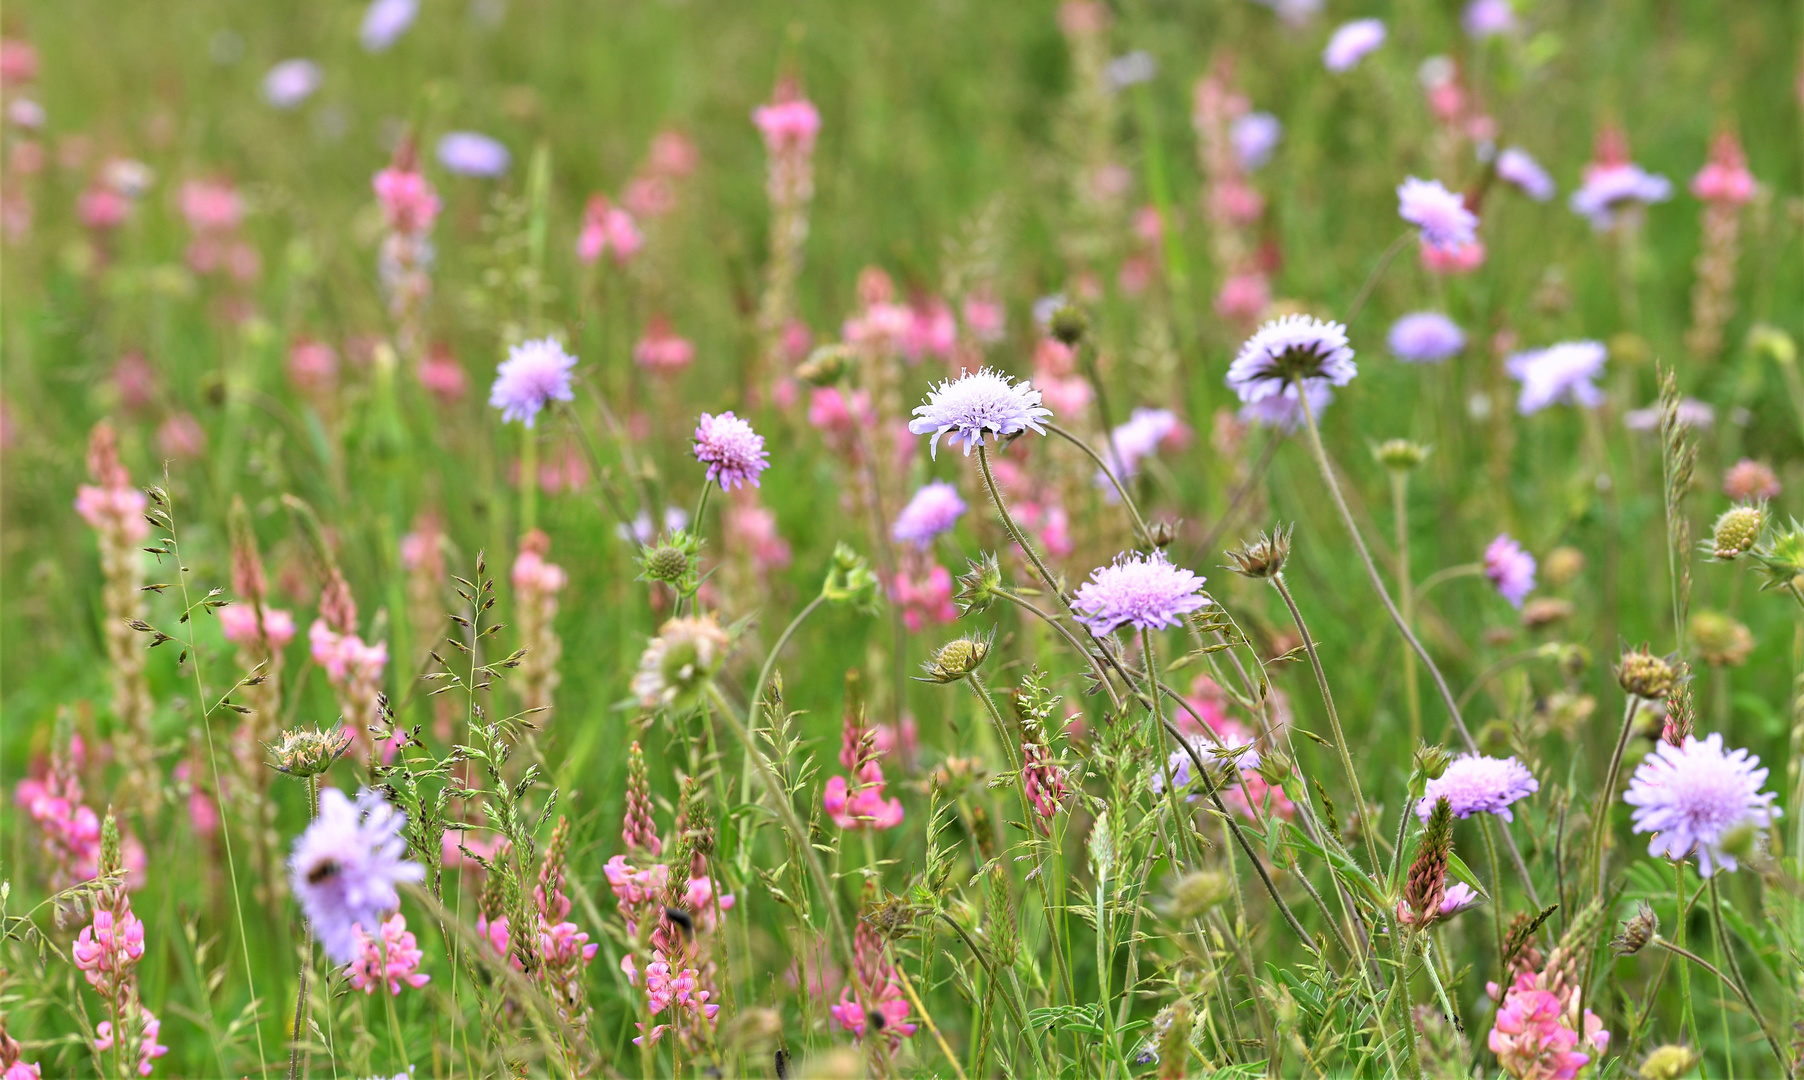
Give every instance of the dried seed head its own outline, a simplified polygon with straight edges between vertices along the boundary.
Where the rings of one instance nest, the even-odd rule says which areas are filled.
[[[1162,519],[1154,522],[1149,528],[1150,532],[1149,538],[1155,547],[1162,550],[1175,541],[1177,533],[1177,524]]]
[[[1765,525],[1766,511],[1763,502],[1738,504],[1723,512],[1715,522],[1710,550],[1713,558],[1720,561],[1732,561],[1753,550]]]
[[[666,583],[673,583],[681,580],[689,568],[689,559],[681,549],[668,544],[664,544],[650,550],[644,555],[644,568],[646,576],[653,580]]]
[[[1049,332],[1052,337],[1068,347],[1074,347],[1086,337],[1089,331],[1089,318],[1083,310],[1071,304],[1065,304],[1057,309],[1050,319]]]
[[[1678,1080],[1693,1070],[1700,1060],[1697,1052],[1686,1046],[1675,1044],[1667,1044],[1659,1047],[1650,1052],[1639,1067],[1637,1075],[1644,1080]]]
[[[922,665],[927,676],[919,681],[946,683],[958,681],[973,673],[986,660],[990,647],[989,639],[968,636],[956,639],[943,645],[932,660]]]
[[[295,728],[282,732],[281,739],[276,745],[267,747],[273,759],[271,766],[279,771],[301,778],[321,775],[350,748],[352,734],[341,726],[328,731],[317,728],[310,729]]]
[[[1615,955],[1631,955],[1643,949],[1658,931],[1658,919],[1652,907],[1643,901],[1638,905],[1634,914],[1623,924],[1620,933],[1609,943]]]
[[[1376,459],[1387,468],[1397,472],[1408,472],[1422,464],[1428,454],[1428,448],[1418,443],[1403,439],[1390,439],[1374,447],[1373,452]]]
[[[1624,692],[1646,700],[1664,699],[1672,690],[1678,681],[1678,673],[1668,659],[1653,654],[1644,646],[1623,654],[1617,669],[1618,682]]]
[[[1281,525],[1268,532],[1261,533],[1256,539],[1226,553],[1233,564],[1229,569],[1248,578],[1267,580],[1277,577],[1281,572],[1290,552],[1292,528]]]

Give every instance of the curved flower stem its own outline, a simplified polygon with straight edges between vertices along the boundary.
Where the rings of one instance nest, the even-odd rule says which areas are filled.
[[[307,1022],[309,1000],[308,985],[313,945],[312,924],[307,922],[304,932],[303,957],[299,972],[297,998],[293,1021],[291,1049],[287,1080],[296,1080],[300,1076],[303,1039],[303,1032]],[[307,790],[310,822],[317,812],[319,793],[319,781],[317,776],[308,776],[305,781]]]
[[[1737,994],[1761,1028],[1782,1069],[1782,1075],[1791,1076],[1788,1056],[1782,1047],[1767,1028],[1763,1015],[1751,997],[1738,983],[1716,966],[1697,954],[1655,934],[1650,940],[1650,944],[1657,946],[1697,965],[1715,976]]]
[[[1763,1013],[1754,1002],[1753,996],[1733,950],[1733,944],[1723,920],[1721,902],[1717,876],[1713,875],[1708,880],[1712,909],[1712,919],[1718,938],[1718,942],[1732,978],[1732,986],[1747,1006],[1753,1018],[1777,1056],[1782,1068],[1789,1069],[1788,1057],[1773,1033]]]
[[[1591,848],[1591,875],[1597,896],[1602,894],[1605,869],[1603,847],[1609,831],[1610,812],[1613,807],[1615,786],[1639,701],[1638,696],[1632,693],[1627,695],[1623,720],[1607,773],[1605,785],[1598,792]]]
[[[569,403],[559,403],[569,422],[570,429],[576,432],[593,471],[599,481],[598,488],[608,508],[631,537],[634,527],[634,518],[626,509],[621,496],[600,459],[599,454],[587,430]],[[637,477],[630,449],[623,447],[623,459],[629,472],[635,473],[635,484],[639,489],[641,507],[649,520],[653,520],[653,511],[649,496],[643,489],[643,481]],[[604,400],[600,400],[600,407],[614,434],[618,435]]]
[[[1486,571],[1482,563],[1468,563],[1445,568],[1429,575],[1414,587],[1413,599],[1419,600],[1434,588],[1449,581],[1464,577],[1482,575]]]
[[[1232,492],[1222,513],[1197,548],[1202,558],[1206,558],[1234,520],[1240,506],[1263,479],[1278,449],[1285,442],[1277,433],[1268,436],[1254,467],[1238,487]]]
[[[1151,547],[1152,542],[1150,533],[1134,501],[1115,472],[1095,450],[1076,435],[1057,424],[1046,422],[1044,426],[1053,433],[1065,439],[1086,454],[1098,467],[1109,480],[1121,499],[1131,518],[1133,526],[1140,541]],[[1113,444],[1113,434],[1110,438]]]
[[[1385,250],[1350,305],[1344,321],[1349,327],[1362,311],[1366,303],[1391,264],[1412,235],[1415,230],[1404,230]]]
[[[1311,446],[1327,487],[1373,585],[1397,628],[1431,676],[1468,751],[1477,754],[1478,746],[1466,725],[1456,700],[1440,670],[1397,608],[1385,586],[1341,491],[1326,453],[1312,409],[1298,379],[1295,383]],[[1505,845],[1531,902],[1540,907],[1538,895],[1525,863],[1511,835],[1505,832]]]
[[[1070,602],[1058,585],[1054,577],[1026,538],[1008,510],[994,479],[988,460],[986,444],[980,441],[977,447],[978,462],[987,489],[1000,518],[1014,542],[1026,555],[1046,585],[1069,611]]]
[[[1049,624],[1063,636],[1090,664],[1100,684],[1108,695],[1117,712],[1121,711],[1122,703],[1096,654],[1082,643],[1073,632],[1055,617],[1009,589],[997,589],[997,594]]]

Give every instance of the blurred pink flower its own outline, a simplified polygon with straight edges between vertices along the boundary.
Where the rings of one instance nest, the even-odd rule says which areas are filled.
[[[330,345],[306,337],[296,338],[289,351],[287,368],[290,381],[303,393],[322,394],[329,392],[336,384],[339,362],[337,353]]]
[[[84,227],[97,231],[109,231],[123,224],[129,215],[132,204],[128,198],[111,187],[97,183],[88,187],[78,196],[76,209],[78,219]]]
[[[694,360],[695,346],[688,340],[676,334],[667,318],[661,315],[652,315],[644,335],[634,346],[633,361],[646,370],[668,375],[683,370]]]
[[[159,451],[167,458],[182,460],[198,459],[205,453],[207,442],[206,434],[195,417],[188,412],[177,412],[169,416],[157,429],[156,438]]]
[[[964,322],[971,335],[979,342],[988,344],[1000,340],[1005,333],[1006,313],[1004,305],[986,288],[981,288],[965,298],[962,307]]]
[[[1249,325],[1257,321],[1272,301],[1268,279],[1263,273],[1252,271],[1232,275],[1224,281],[1215,299],[1215,310],[1224,318]]]
[[[610,252],[616,265],[624,266],[632,260],[644,246],[644,237],[629,211],[612,204],[604,194],[596,193],[590,197],[586,207],[576,249],[579,259],[586,264],[594,264],[604,252]]]
[[[179,201],[180,209],[191,229],[198,233],[224,233],[236,229],[241,220],[243,212],[242,200],[229,180],[217,179],[196,179],[185,182],[180,190]]]
[[[943,566],[934,563],[924,574],[911,574],[905,569],[899,569],[890,589],[891,598],[901,610],[904,623],[910,632],[920,632],[928,623],[945,624],[955,621],[959,615],[953,601],[953,582],[949,571]]]
[[[156,375],[152,366],[140,351],[133,350],[123,354],[115,364],[112,373],[112,382],[120,397],[121,404],[130,409],[140,409],[150,404],[154,398],[156,390]]]
[[[416,374],[422,385],[442,405],[451,405],[462,399],[468,390],[469,382],[466,372],[448,345],[442,342],[435,342],[427,349],[416,370]]]
[[[1737,500],[1760,499],[1776,499],[1781,492],[1781,485],[1773,469],[1764,463],[1744,457],[1725,473],[1723,485],[1724,492],[1729,498]]]
[[[1486,257],[1486,249],[1482,240],[1475,239],[1468,243],[1447,248],[1437,247],[1423,240],[1419,245],[1420,264],[1426,269],[1437,274],[1449,275],[1470,273],[1483,265]]]
[[[1691,180],[1690,189],[1694,195],[1703,201],[1735,205],[1746,203],[1755,194],[1756,182],[1747,168],[1745,154],[1737,137],[1732,131],[1722,131],[1713,140],[1709,163]]]

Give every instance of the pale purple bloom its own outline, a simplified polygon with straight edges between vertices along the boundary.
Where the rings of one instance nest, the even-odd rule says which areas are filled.
[[[263,93],[266,101],[276,108],[286,110],[296,108],[317,91],[322,81],[321,69],[314,61],[306,59],[289,59],[274,65],[265,76],[263,83]]]
[[[928,547],[935,537],[953,528],[959,518],[969,508],[954,486],[942,481],[933,481],[919,488],[897,517],[892,529],[892,538],[899,542],[913,543],[922,548]]]
[[[1045,435],[1043,420],[1053,414],[1041,405],[1041,393],[1027,381],[1016,382],[1008,376],[987,367],[957,378],[946,380],[930,392],[925,403],[912,410],[916,418],[909,423],[909,432],[918,435],[930,434],[930,456],[937,456],[937,443],[942,435],[948,435],[949,444],[963,442],[966,456],[991,432],[1002,438],[1026,430]]]
[[[1111,435],[1111,453],[1107,456],[1114,464],[1117,478],[1125,482],[1137,475],[1140,461],[1145,457],[1155,453],[1163,442],[1179,430],[1181,422],[1172,410],[1136,408],[1126,423],[1116,426]],[[1096,479],[1099,486],[1110,486],[1107,476],[1099,468]]]
[[[419,8],[418,0],[372,0],[365,12],[360,28],[360,40],[364,49],[373,53],[386,51],[409,29],[417,17]]]
[[[1481,39],[1513,32],[1517,26],[1516,16],[1510,0],[1473,0],[1465,8],[1462,18],[1462,26],[1470,38]]]
[[[529,429],[534,426],[536,415],[551,402],[573,400],[571,373],[577,358],[566,353],[560,344],[551,338],[526,341],[510,348],[508,358],[498,366],[490,397],[490,406],[502,409],[504,421],[522,420]]]
[[[1089,579],[1076,592],[1072,601],[1078,620],[1088,626],[1093,634],[1100,637],[1124,625],[1147,630],[1181,625],[1181,616],[1211,603],[1200,591],[1206,579],[1190,571],[1169,564],[1162,552],[1149,555],[1135,552],[1120,554],[1111,565],[1094,570]]]
[[[1507,373],[1522,384],[1518,405],[1520,414],[1529,415],[1561,401],[1592,409],[1603,402],[1603,394],[1592,381],[1600,377],[1607,358],[1606,346],[1591,340],[1557,343],[1544,349],[1513,354],[1504,361]]]
[[[1714,409],[1710,404],[1686,396],[1679,401],[1676,411],[1676,420],[1680,427],[1692,429],[1707,429],[1713,426],[1715,417]],[[1661,408],[1657,403],[1640,409],[1632,410],[1625,415],[1624,421],[1629,430],[1644,433],[1658,431],[1661,418]]]
[[[1555,184],[1552,178],[1529,153],[1518,147],[1508,147],[1499,154],[1495,165],[1498,177],[1518,188],[1533,200],[1540,202],[1548,201],[1555,193]]]
[[[1294,27],[1306,25],[1321,11],[1324,5],[1324,0],[1253,0],[1270,9],[1288,24]]]
[[[460,131],[446,134],[437,143],[437,157],[441,164],[452,173],[468,176],[490,178],[499,176],[506,172],[511,162],[511,155],[505,146],[495,139],[474,132]]]
[[[658,535],[658,530],[649,512],[642,508],[635,516],[630,527],[624,523],[616,525],[616,533],[624,540],[635,541],[642,545],[650,545]],[[667,506],[663,515],[664,532],[673,533],[686,527],[688,523],[688,512],[678,507]]]
[[[1416,809],[1419,817],[1426,823],[1437,800],[1442,797],[1449,798],[1454,816],[1464,819],[1476,813],[1492,813],[1509,822],[1514,818],[1509,805],[1539,790],[1538,780],[1514,757],[1503,759],[1466,753],[1454,759],[1439,778],[1428,781]]]
[[[28,130],[37,130],[43,126],[47,118],[45,111],[41,105],[32,99],[20,97],[13,100],[7,107],[7,117],[13,124]]]
[[[1534,557],[1506,534],[1499,534],[1485,549],[1483,560],[1484,573],[1507,601],[1520,610],[1526,597],[1535,587],[1537,563]]]
[[[1247,733],[1231,731],[1214,739],[1201,735],[1186,736],[1184,741],[1191,749],[1173,750],[1168,758],[1174,789],[1181,790],[1194,780],[1195,766],[1190,751],[1207,766],[1214,766],[1217,762],[1248,772],[1258,769],[1262,758],[1255,742]],[[1164,770],[1154,770],[1150,786],[1153,794],[1164,794]],[[1185,801],[1193,802],[1201,798],[1201,794],[1191,794]]]
[[[1231,126],[1230,137],[1240,167],[1247,172],[1256,171],[1269,161],[1282,137],[1282,123],[1269,112],[1250,112],[1236,119]]]
[[[1437,918],[1446,918],[1477,905],[1482,902],[1480,896],[1467,884],[1457,881],[1446,884],[1443,900],[1438,910]]]
[[[1419,312],[1403,316],[1391,326],[1388,337],[1390,351],[1401,360],[1413,363],[1439,363],[1456,355],[1464,349],[1466,342],[1464,332],[1447,316],[1434,312]]]
[[[1426,181],[1410,176],[1398,187],[1399,215],[1405,222],[1418,226],[1423,242],[1440,251],[1449,252],[1464,248],[1475,242],[1478,219],[1466,206],[1462,196],[1449,190],[1438,180]]]
[[[1744,749],[1725,752],[1721,735],[1713,732],[1702,741],[1689,735],[1681,748],[1661,740],[1634,772],[1623,800],[1636,808],[1632,815],[1634,833],[1655,833],[1648,850],[1651,856],[1678,859],[1696,853],[1700,877],[1711,877],[1718,869],[1738,870],[1737,856],[1724,848],[1723,840],[1740,829],[1765,830],[1783,811],[1772,804],[1776,795],[1759,791],[1769,773]]]
[[[1626,204],[1648,204],[1666,201],[1671,197],[1672,185],[1664,175],[1648,173],[1633,162],[1611,165],[1593,166],[1587,170],[1582,186],[1570,198],[1569,205],[1573,211],[1589,219],[1596,230],[1605,231],[1614,225],[1617,211]]]
[[[1227,371],[1226,382],[1244,402],[1253,403],[1282,392],[1299,375],[1305,386],[1345,386],[1357,373],[1353,350],[1349,347],[1344,325],[1301,315],[1291,315],[1265,323],[1244,344]]]
[[[1382,45],[1386,37],[1385,23],[1375,17],[1345,23],[1335,30],[1322,55],[1324,65],[1330,72],[1341,73],[1349,70],[1367,55]]]
[[[420,864],[406,860],[407,846],[401,835],[406,817],[374,791],[364,789],[353,803],[342,791],[329,787],[321,790],[317,817],[297,839],[288,862],[291,887],[317,939],[328,956],[341,965],[350,962],[358,952],[355,926],[378,927],[382,916],[399,906],[398,884],[422,881],[425,872]]]
[[[1253,423],[1287,433],[1293,433],[1304,425],[1305,419],[1295,388],[1287,385],[1281,393],[1267,396],[1257,401],[1243,405],[1238,413],[1238,418],[1244,423]],[[1324,384],[1314,382],[1304,384],[1309,411],[1318,416],[1333,399],[1333,392]]]
[[[1053,315],[1068,303],[1067,297],[1062,293],[1055,293],[1038,298],[1031,307],[1032,318],[1038,328],[1045,332],[1049,328]]]
[[[760,475],[769,465],[763,437],[757,434],[747,422],[729,411],[718,415],[702,413],[695,430],[693,448],[697,460],[707,465],[707,478],[728,491],[747,483],[758,488]]]
[[[1105,67],[1104,78],[1111,89],[1118,90],[1150,81],[1156,74],[1157,66],[1151,54],[1143,50],[1137,50],[1115,59]]]

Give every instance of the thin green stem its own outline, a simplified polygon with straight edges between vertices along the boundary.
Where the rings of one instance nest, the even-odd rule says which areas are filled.
[[[997,589],[997,594],[1053,627],[1088,661],[1100,685],[1107,694],[1116,712],[1121,710],[1122,702],[1095,652],[1089,648],[1067,627],[1055,617],[1009,589]]]
[[[1503,888],[1504,884],[1495,845],[1491,833],[1491,814],[1481,814],[1481,832],[1486,848],[1491,876],[1491,900],[1497,960],[1499,966],[1498,985],[1506,987],[1510,984],[1506,963]]]
[[[522,424],[520,479],[521,517],[520,529],[522,536],[536,528],[538,481],[538,434],[535,427]]]
[[[1444,568],[1431,574],[1414,588],[1413,599],[1419,600],[1432,590],[1449,581],[1465,577],[1477,576],[1484,573],[1484,566],[1480,563],[1470,563]],[[1408,585],[1400,585],[1400,592],[1408,592]]]
[[[1078,448],[1090,458],[1108,479],[1120,498],[1131,519],[1136,535],[1140,542],[1151,546],[1153,540],[1134,501],[1116,474],[1116,467],[1112,466],[1088,444],[1074,434],[1059,425],[1048,422],[1045,425],[1049,431],[1065,439]],[[1111,452],[1115,450],[1111,433]]]
[[[288,1074],[288,1080],[298,1080],[301,1067],[301,1054],[309,1004],[308,985],[313,943],[312,927],[310,921],[305,928],[302,960],[299,971],[297,997],[292,1029],[292,1040]],[[307,776],[306,781],[310,821],[317,813],[319,797],[319,781],[317,776]]]
[[[1722,905],[1717,876],[1713,875],[1708,880],[1714,926],[1720,948],[1732,979],[1732,986],[1746,1004],[1754,1020],[1789,1076],[1790,1065],[1788,1056],[1776,1037],[1764,1014],[1755,1003],[1749,986],[1734,951],[1722,913]]]
[[[1639,701],[1638,696],[1630,692],[1627,696],[1621,728],[1606,775],[1605,783],[1598,793],[1595,805],[1595,818],[1591,848],[1591,875],[1596,895],[1602,896],[1606,864],[1603,850],[1609,831],[1610,812],[1613,808],[1615,788],[1627,743],[1631,734],[1633,721]]]
[[[1391,469],[1394,524],[1398,564],[1399,600],[1403,620],[1413,628],[1415,595],[1412,580],[1408,521],[1407,470]],[[1422,740],[1422,711],[1413,651],[1403,651],[1403,672],[1409,729],[1409,748],[1412,753]]]
[[[1785,1051],[1768,1029],[1757,1005],[1745,990],[1719,968],[1694,952],[1656,935],[1650,940],[1650,944],[1657,946],[1697,965],[1713,975],[1738,996],[1759,1025],[1785,1076],[1791,1077],[1789,1058]]]
[[[988,460],[987,445],[980,441],[977,447],[978,463],[987,489],[998,514],[1011,538],[1024,553],[1050,591],[1070,610],[1070,602],[1059,587],[1055,578],[1027,539],[1008,510],[993,476]]]
[[[1407,230],[1391,243],[1381,255],[1380,259],[1366,279],[1350,305],[1344,321],[1349,326],[1354,322],[1395,258],[1414,234],[1414,230]]]

